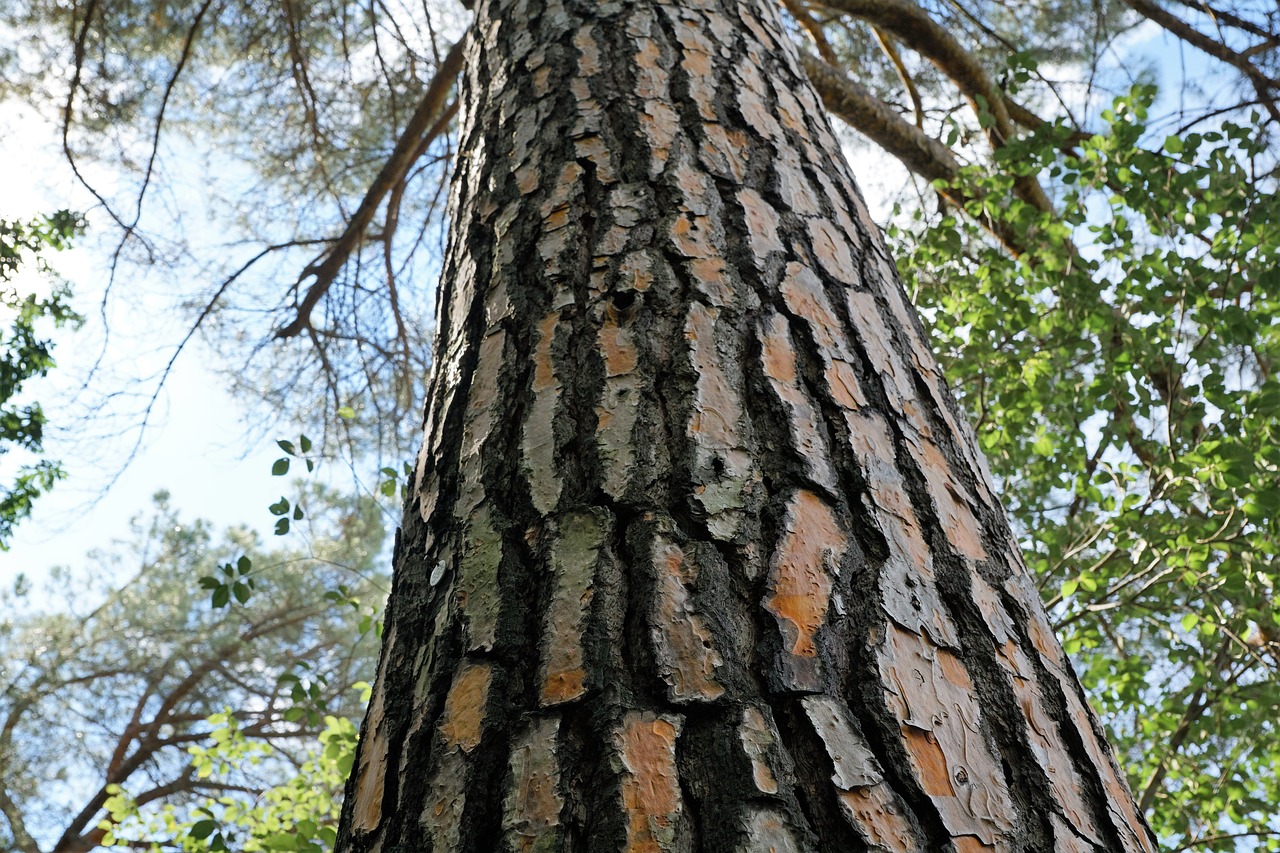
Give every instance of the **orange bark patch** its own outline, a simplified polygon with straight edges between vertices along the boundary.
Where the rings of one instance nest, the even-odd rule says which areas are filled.
[[[675,743],[683,724],[683,718],[670,715],[656,715],[650,712],[627,712],[620,731],[615,734],[615,741],[624,769],[622,784],[622,805],[626,814],[627,838],[624,853],[663,853],[677,849],[675,837],[682,812],[682,803],[675,759]]]
[[[765,325],[762,353],[764,371],[767,377],[779,383],[790,385],[795,382],[797,375],[795,356],[785,318],[771,313]]]
[[[492,667],[488,662],[465,663],[455,676],[453,683],[446,698],[444,710],[439,729],[443,741],[449,749],[458,749],[470,753],[480,742],[488,693],[492,677]]]
[[[927,795],[954,797],[955,791],[951,783],[950,773],[945,756],[935,737],[931,733],[912,729],[904,729],[903,734],[908,750],[914,758],[917,770],[918,780]]]
[[[579,668],[566,671],[560,671],[548,672],[543,682],[541,693],[541,703],[545,706],[555,705],[580,697],[585,691],[585,670]]]
[[[389,741],[383,728],[385,692],[383,688],[382,672],[380,672],[374,698],[369,710],[366,730],[373,735],[361,751],[361,759],[357,772],[357,783],[353,813],[353,825],[358,831],[371,832],[380,824],[389,749]],[[396,640],[394,626],[387,638],[388,647]]]
[[[636,368],[638,361],[638,354],[630,332],[619,327],[616,310],[611,307],[606,310],[605,322],[599,334],[599,341],[605,363],[606,377],[616,377],[632,372]]]
[[[816,634],[825,623],[832,589],[831,573],[838,571],[838,564],[847,546],[847,539],[832,511],[821,498],[805,489],[795,493],[789,502],[782,535],[773,558],[764,606],[777,619],[784,641],[784,653],[795,657],[812,658],[817,655]],[[813,672],[812,666],[803,668],[805,672]]]
[[[901,853],[917,853],[921,849],[913,834],[900,806],[894,803],[892,793],[882,784],[867,788],[857,788],[839,793],[839,797],[846,816],[865,841],[881,849]]]

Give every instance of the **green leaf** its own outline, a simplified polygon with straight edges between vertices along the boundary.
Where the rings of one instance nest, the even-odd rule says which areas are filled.
[[[299,444],[302,452],[306,453],[310,451],[312,447],[312,441],[304,434],[299,436]]]
[[[338,417],[345,419],[354,419],[356,415],[355,410],[349,406],[343,406],[338,408],[337,413]]]
[[[191,837],[197,840],[202,840],[208,838],[214,831],[216,827],[215,821],[206,819],[199,821],[192,825],[189,833]]]
[[[1181,619],[1181,625],[1184,631],[1190,632],[1197,625],[1200,620],[1200,615],[1193,613],[1187,613]]]
[[[268,507],[269,511],[274,515],[285,515],[290,510],[290,503],[283,495],[279,500]]]
[[[295,455],[295,447],[291,441],[285,440],[278,440],[277,445],[285,452],[290,455]]]
[[[282,457],[274,462],[271,469],[272,476],[282,476],[288,473],[290,466],[290,462],[288,458],[284,458]]]
[[[294,851],[298,850],[298,840],[295,836],[285,833],[279,833],[266,836],[262,842],[264,846],[267,850],[279,850]]]
[[[214,608],[223,608],[229,603],[231,594],[230,587],[226,585],[221,585],[213,591],[211,598],[211,603]]]
[[[239,603],[244,604],[249,600],[251,594],[250,589],[245,583],[237,581],[232,588],[233,593],[236,599]]]
[[[284,535],[288,533],[290,528],[290,523],[288,518],[281,518],[276,521],[274,531],[275,535]]]

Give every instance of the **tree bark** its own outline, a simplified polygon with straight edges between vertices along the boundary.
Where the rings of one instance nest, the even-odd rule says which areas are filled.
[[[460,146],[424,444],[400,536],[380,669],[344,809],[339,851],[987,851],[1148,851],[1156,849],[1042,609],[970,431],[958,412],[774,6],[764,0],[480,0],[466,53]]]

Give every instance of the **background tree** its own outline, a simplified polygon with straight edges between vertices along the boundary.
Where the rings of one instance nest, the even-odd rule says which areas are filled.
[[[133,540],[110,553],[90,554],[88,575],[59,569],[42,595],[23,582],[5,596],[6,614],[0,633],[3,691],[0,695],[0,811],[4,819],[0,844],[21,853],[87,851],[113,840],[135,846],[181,847],[181,837],[172,830],[209,796],[251,809],[260,791],[292,775],[308,760],[306,745],[360,707],[350,685],[370,674],[371,632],[357,629],[364,614],[349,606],[354,597],[379,593],[380,512],[369,502],[313,490],[305,549],[268,549],[250,530],[234,530],[218,541],[206,523],[183,521],[159,495],[153,515],[133,529]],[[86,601],[102,601],[86,611]]]

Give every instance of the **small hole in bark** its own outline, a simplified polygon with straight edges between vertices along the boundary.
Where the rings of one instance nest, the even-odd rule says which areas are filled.
[[[633,305],[637,296],[634,291],[623,291],[612,295],[612,302],[615,308],[620,311],[624,311]]]
[[[721,476],[725,473],[726,467],[725,461],[721,458],[717,456],[712,458],[711,465],[712,471],[717,477]]]

